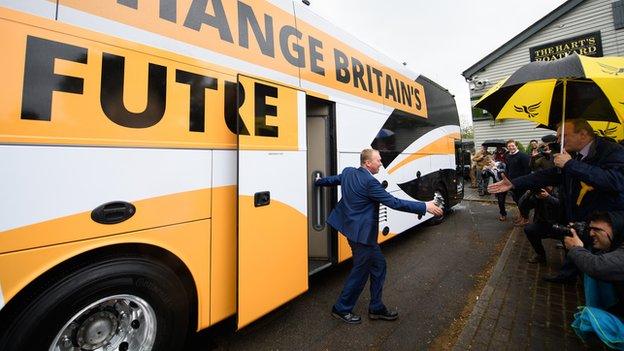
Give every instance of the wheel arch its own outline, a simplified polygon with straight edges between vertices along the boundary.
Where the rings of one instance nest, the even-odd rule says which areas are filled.
[[[73,270],[83,265],[103,260],[115,256],[120,256],[142,258],[147,258],[171,268],[181,280],[185,288],[190,304],[189,326],[196,328],[197,324],[198,304],[197,289],[190,270],[182,260],[170,251],[154,245],[143,243],[118,243],[87,250],[53,265],[27,284],[14,296],[10,299],[0,311],[0,327],[5,327],[11,320],[11,316],[17,313],[23,304],[35,298],[46,285],[57,276]]]

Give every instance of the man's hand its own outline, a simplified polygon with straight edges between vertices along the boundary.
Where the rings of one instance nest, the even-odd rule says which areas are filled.
[[[537,198],[541,199],[545,199],[550,195],[546,190],[542,188],[536,195]]]
[[[571,157],[564,148],[563,150],[562,148],[561,153],[555,155],[554,159],[554,163],[556,167],[563,168],[568,161],[571,160]]]
[[[429,213],[433,214],[434,216],[438,216],[438,217],[443,215],[443,210],[435,204],[436,203],[432,200],[425,203],[426,205],[426,211]]]
[[[487,191],[490,193],[500,193],[508,191],[512,189],[513,185],[509,179],[503,174],[502,176],[503,178],[502,180],[496,183],[494,183],[488,186]]]
[[[571,231],[572,237],[568,236],[565,237],[564,240],[565,245],[568,250],[572,249],[574,247],[582,247],[584,246],[582,241],[581,241],[577,235],[576,231],[572,228]]]

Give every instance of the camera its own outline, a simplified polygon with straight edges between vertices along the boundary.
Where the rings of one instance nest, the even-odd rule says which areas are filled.
[[[579,238],[585,243],[589,243],[591,242],[589,234],[589,224],[586,222],[575,222],[567,226],[558,224],[554,224],[552,227],[552,231],[556,239],[562,239],[566,236],[572,237],[571,229],[575,230]]]
[[[541,154],[543,155],[544,154],[550,154],[551,151],[549,150],[547,146],[543,145],[539,147],[538,147],[537,151]]]
[[[534,197],[538,196],[541,193],[542,189],[543,188],[540,188],[536,189],[530,189],[529,192],[530,190],[530,195]]]
[[[551,143],[550,142],[549,147],[552,153],[560,153],[561,151],[561,144],[559,143]]]
[[[439,194],[435,194],[433,200],[435,205],[441,208],[444,206],[444,198]]]

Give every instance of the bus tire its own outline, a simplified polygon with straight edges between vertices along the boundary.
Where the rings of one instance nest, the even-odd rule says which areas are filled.
[[[49,277],[38,284],[16,308],[12,308],[13,315],[4,315],[0,335],[0,350],[12,351],[25,350],[72,350],[77,349],[94,350],[107,345],[106,350],[145,350],[166,351],[183,349],[189,328],[190,304],[184,285],[173,269],[145,257],[109,257]]]
[[[434,195],[437,195],[442,197],[444,201],[444,205],[442,207],[443,212],[442,216],[436,217],[435,216],[431,218],[428,222],[430,225],[438,225],[442,223],[450,212],[448,204],[449,198],[448,199],[448,194],[446,190],[446,188],[443,184],[439,184],[434,192]]]

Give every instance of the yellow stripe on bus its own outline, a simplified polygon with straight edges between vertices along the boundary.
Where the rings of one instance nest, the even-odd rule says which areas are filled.
[[[426,145],[420,149],[406,157],[406,158],[388,170],[388,174],[392,174],[404,166],[418,159],[436,154],[445,154],[454,155],[454,141],[455,139],[450,136],[452,135],[446,135]]]
[[[45,246],[78,241],[124,233],[144,229],[209,218],[211,213],[211,188],[161,196],[132,202],[136,209],[134,216],[123,222],[113,225],[99,224],[91,219],[91,211],[84,212],[4,231],[0,237],[0,253],[4,253]]]

